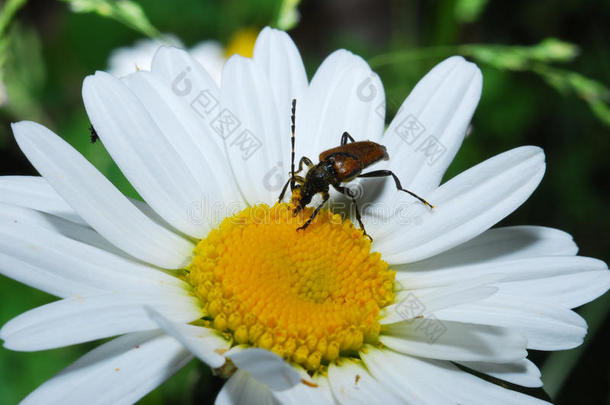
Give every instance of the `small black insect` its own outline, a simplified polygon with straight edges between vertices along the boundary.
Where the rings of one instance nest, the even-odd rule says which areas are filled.
[[[403,188],[397,176],[391,170],[377,170],[362,174],[363,169],[381,160],[388,160],[389,156],[385,146],[371,141],[355,141],[349,133],[344,132],[341,137],[340,146],[322,152],[319,156],[319,163],[314,165],[310,159],[304,156],[300,159],[297,172],[295,169],[295,122],[296,100],[292,100],[292,133],[291,138],[292,148],[291,161],[292,161],[290,178],[284,186],[278,200],[282,200],[289,184],[292,192],[298,189],[299,193],[293,200],[296,204],[292,215],[297,214],[309,204],[315,194],[321,193],[323,198],[322,202],[313,212],[311,216],[298,230],[306,229],[324,204],[329,198],[329,186],[351,198],[355,206],[356,218],[365,235],[372,239],[366,232],[353,191],[341,185],[356,178],[392,177],[398,190],[409,194],[431,208],[435,208],[430,203],[412,192]],[[303,165],[307,166],[308,170],[304,178],[298,175],[303,169]]]
[[[92,144],[96,142],[99,138],[99,137],[95,129],[94,129],[93,125],[90,124],[89,126],[90,136],[90,140]]]

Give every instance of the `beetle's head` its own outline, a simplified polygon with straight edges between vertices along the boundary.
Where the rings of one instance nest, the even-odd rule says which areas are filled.
[[[294,190],[291,201],[293,209],[293,215],[295,216],[309,204],[315,194],[310,184],[306,182]]]

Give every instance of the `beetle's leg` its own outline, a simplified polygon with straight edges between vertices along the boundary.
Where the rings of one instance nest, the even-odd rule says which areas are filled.
[[[295,175],[286,182],[282,189],[281,193],[279,197],[278,202],[281,202],[283,199],[286,191],[289,184],[293,181],[301,185],[305,182],[304,178],[300,176]],[[295,184],[295,188],[298,187]]]
[[[291,190],[294,190],[295,180],[294,181],[295,169],[295,126],[296,104],[296,99],[292,99],[291,122],[291,176],[289,180],[291,186]],[[280,199],[281,200],[283,196],[283,191]]]
[[[424,199],[412,192],[403,188],[402,187],[400,182],[398,178],[392,171],[388,170],[378,170],[359,175],[358,177],[365,178],[379,177],[392,176],[394,180],[396,186],[398,190],[405,192],[416,198],[426,205],[431,208],[435,207]]]
[[[354,138],[346,131],[342,134],[340,144],[341,146],[346,145],[348,140],[350,140],[352,143],[355,142]]]
[[[311,216],[301,227],[297,228],[297,230],[304,230],[309,226],[311,222],[316,216],[323,205],[327,202],[329,198],[329,193],[324,191],[323,196],[323,200],[314,211]]]
[[[373,239],[366,231],[364,225],[362,221],[361,216],[355,196],[349,188],[337,185],[332,186],[339,192],[346,195],[351,198],[353,203],[355,207],[356,214],[356,218],[362,231],[364,236],[367,236],[372,243]]]
[[[301,159],[300,158],[298,170],[295,172],[293,170],[293,175],[297,173],[300,173],[303,169],[303,164],[305,164],[308,168],[309,169],[313,166],[313,162],[308,158],[305,156],[304,155]]]

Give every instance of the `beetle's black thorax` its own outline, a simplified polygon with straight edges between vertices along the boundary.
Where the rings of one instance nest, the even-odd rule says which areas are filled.
[[[333,163],[328,161],[322,161],[307,171],[304,184],[300,188],[301,196],[299,205],[303,208],[310,203],[314,195],[321,192],[323,193],[329,191],[329,185],[336,183],[336,173],[333,166]]]

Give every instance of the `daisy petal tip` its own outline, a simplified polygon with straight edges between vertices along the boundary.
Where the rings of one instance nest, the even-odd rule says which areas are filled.
[[[441,62],[440,61],[439,65],[446,64],[453,64],[464,63],[468,63],[464,57],[460,55],[454,55],[449,57],[448,57]]]
[[[13,132],[15,140],[23,152],[24,151],[30,149],[35,143],[41,140],[45,137],[52,136],[56,136],[54,133],[44,126],[38,123],[31,121],[20,121],[15,123],[11,123],[11,128]]]
[[[259,33],[258,37],[257,38],[257,42],[265,38],[266,37],[273,35],[280,36],[280,34],[283,38],[285,36],[281,34],[283,34],[287,35],[285,32],[277,29],[275,29],[269,26],[265,26]]]
[[[256,40],[253,55],[256,60],[258,55],[268,50],[272,47],[294,47],[296,48],[292,39],[286,32],[267,26],[261,30]]]
[[[219,368],[225,364],[226,358],[219,353],[218,349],[226,350],[226,347],[206,343],[206,339],[208,339],[212,336],[206,328],[199,327],[187,324],[174,323],[166,317],[150,306],[143,306],[143,308],[153,322],[164,332],[179,342],[194,355],[211,368]]]
[[[15,122],[10,124],[15,138],[18,139],[32,134],[32,130],[35,129],[37,125],[41,125],[31,121],[21,121]]]
[[[101,89],[105,88],[109,85],[119,80],[114,76],[106,72],[97,70],[94,74],[88,76],[83,80],[82,89],[82,96],[85,103],[85,107],[87,107],[87,95],[91,93],[97,93]]]
[[[96,70],[93,74],[86,76],[83,82],[83,88],[88,81],[89,86],[90,85],[98,81],[103,79],[108,76],[112,76],[108,73],[100,70]]]
[[[83,81],[81,92],[82,98],[86,109],[92,102],[94,98],[94,94],[96,93],[96,88],[99,84],[98,83],[102,76],[98,74],[100,72],[95,72],[95,73],[86,77]]]
[[[278,391],[283,391],[292,388],[301,382],[301,376],[296,370],[276,354],[268,350],[257,348],[249,348],[230,355],[230,358],[237,367],[246,371],[260,382],[268,386],[273,390]]]
[[[479,68],[474,62],[470,62],[466,60],[463,56],[458,55],[454,55],[447,58],[438,63],[433,69],[457,68],[469,70],[471,69],[480,72]]]
[[[184,55],[185,54],[187,55],[187,59],[189,54],[182,48],[175,45],[165,44],[160,46],[155,52],[151,60],[151,70],[153,73],[156,69],[153,68],[158,64],[158,62],[163,59],[167,56],[167,58],[172,59],[171,54],[175,54],[176,55],[180,53]]]
[[[525,146],[518,147],[513,150],[520,151],[521,151],[525,154],[527,154],[531,156],[540,156],[544,162],[545,158],[545,154],[544,151],[541,147],[533,145],[523,145]]]
[[[441,64],[445,63],[450,64],[461,65],[462,68],[470,70],[480,76],[482,80],[482,75],[480,70],[477,64],[466,59],[460,55],[454,55],[444,60]]]
[[[252,60],[250,58],[242,56],[242,55],[236,53],[230,56],[225,63],[225,66],[223,70],[227,69],[227,67],[232,66],[236,64],[243,63],[248,63]]]

